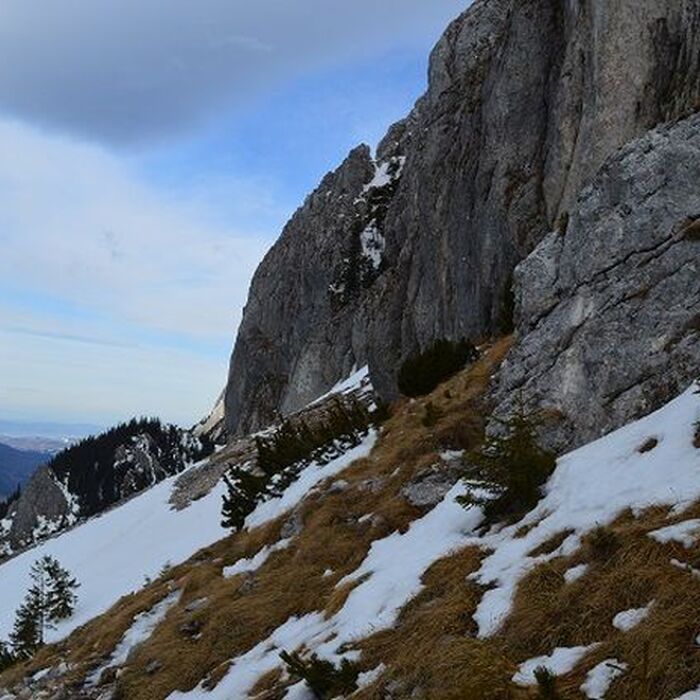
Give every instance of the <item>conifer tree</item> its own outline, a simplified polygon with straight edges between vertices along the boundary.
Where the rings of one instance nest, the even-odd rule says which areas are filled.
[[[43,636],[44,628],[42,607],[37,589],[33,586],[28,593],[25,600],[16,613],[13,629],[10,635],[10,640],[15,656],[19,659],[29,659],[43,643]]]
[[[491,498],[479,498],[471,494],[458,498],[459,502],[466,507],[477,505],[484,506],[487,516],[498,516],[514,514],[534,507],[540,497],[540,489],[556,466],[555,454],[542,449],[538,443],[538,431],[541,421],[535,414],[526,412],[521,399],[515,411],[508,419],[500,420],[502,433],[487,437],[483,446],[468,456],[470,469],[465,478],[467,485],[484,487],[493,493]]]
[[[46,630],[53,628],[55,622],[67,618],[72,614],[77,598],[75,591],[79,584],[66,570],[62,568],[57,560],[49,556],[45,556],[33,563],[30,571],[31,585],[21,606],[17,611],[13,629],[10,638],[15,655],[19,658],[28,658],[43,644]]]
[[[52,621],[57,621],[69,618],[73,613],[77,600],[76,590],[80,585],[77,581],[67,570],[63,568],[57,560],[46,556],[44,565],[48,580],[48,585],[46,599],[47,618]]]

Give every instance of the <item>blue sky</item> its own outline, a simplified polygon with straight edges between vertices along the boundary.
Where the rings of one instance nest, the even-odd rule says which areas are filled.
[[[424,89],[428,52],[449,20],[467,4],[453,0],[388,0],[380,6],[364,0],[352,4],[315,0],[260,0],[254,4],[230,0],[160,0],[41,3],[7,0],[0,8],[0,291],[0,420],[108,423],[145,413],[188,425],[205,413],[225,382],[229,355],[253,270],[303,196],[359,142],[376,143],[390,123],[403,116]]]

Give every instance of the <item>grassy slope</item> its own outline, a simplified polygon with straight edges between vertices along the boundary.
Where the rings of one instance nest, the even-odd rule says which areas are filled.
[[[188,690],[207,677],[214,683],[227,671],[229,660],[255,645],[291,616],[316,611],[337,612],[350,590],[334,588],[336,582],[359,566],[373,541],[406,528],[425,511],[409,505],[399,490],[446,448],[470,449],[481,439],[485,409],[483,401],[490,377],[510,345],[506,339],[495,345],[481,362],[447,382],[424,400],[398,404],[371,456],[354,464],[341,475],[351,485],[340,492],[320,489],[302,504],[303,530],[287,549],[274,553],[255,574],[223,579],[220,568],[277,541],[284,518],[213,544],[136,595],[123,599],[107,614],[85,626],[61,644],[44,649],[29,665],[12,669],[0,678],[0,687],[28,672],[65,658],[74,666],[70,678],[78,682],[114,648],[136,612],[148,609],[174,585],[184,591],[180,603],[132,657],[120,679],[121,697],[131,700],[158,700],[176,689]],[[383,663],[387,670],[374,684],[353,696],[359,700],[380,700],[389,681],[401,682],[393,698],[407,698],[419,686],[427,697],[441,700],[536,697],[534,691],[519,689],[509,682],[519,663],[555,647],[603,642],[583,666],[558,681],[562,698],[577,698],[587,669],[606,658],[625,658],[631,670],[612,685],[608,700],[669,700],[700,683],[700,651],[695,643],[700,605],[700,579],[668,564],[671,556],[700,567],[700,546],[687,550],[680,544],[662,545],[645,536],[648,531],[669,523],[665,510],[656,508],[636,518],[625,512],[610,528],[612,545],[604,550],[598,541],[587,541],[575,555],[557,558],[536,568],[521,583],[512,613],[499,635],[489,640],[476,639],[472,615],[483,591],[465,577],[477,569],[484,553],[473,546],[435,563],[424,574],[425,589],[405,607],[396,626],[359,642],[363,671]],[[610,621],[617,611],[645,605],[652,598],[657,601],[648,619],[627,634],[613,628]],[[273,672],[258,683],[259,698],[282,698],[279,675]],[[574,564],[589,562],[589,571],[579,581],[567,584],[562,574]],[[442,416],[432,429],[421,424],[429,400]],[[202,633],[196,641],[182,632],[182,625],[196,621]],[[208,605],[188,614],[187,604],[206,595]],[[150,676],[145,669],[154,658],[163,664],[158,672]],[[700,504],[682,518],[700,515]],[[375,517],[358,523],[368,513]]]

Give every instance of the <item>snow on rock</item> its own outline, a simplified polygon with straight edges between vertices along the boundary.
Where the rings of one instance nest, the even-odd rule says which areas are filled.
[[[648,533],[649,537],[663,544],[671,542],[679,542],[686,548],[692,548],[700,535],[700,519],[688,520],[669,526]]]
[[[698,688],[685,693],[674,700],[700,700],[700,685]]]
[[[260,568],[267,560],[272,553],[279,551],[288,547],[292,538],[281,540],[273,545],[262,547],[251,559],[241,559],[237,561],[232,565],[223,569],[223,575],[228,578],[238,574],[252,572]]]
[[[127,660],[132,651],[141,644],[149,639],[152,633],[165,618],[170,608],[178,602],[181,594],[180,590],[172,592],[151,609],[135,616],[131,625],[117,645],[107,662],[91,673],[86,680],[86,686],[93,686],[99,682],[101,674],[107,669],[122,666]]]
[[[628,669],[628,665],[614,658],[603,661],[596,666],[587,674],[585,682],[581,685],[580,690],[588,698],[592,700],[603,700],[613,681],[624,673]]]
[[[583,535],[598,526],[610,522],[627,507],[638,513],[648,506],[688,504],[700,498],[700,451],[693,446],[694,424],[700,417],[700,397],[694,386],[658,411],[603,437],[560,458],[555,471],[545,487],[546,494],[537,507],[516,524],[488,534],[474,542],[494,551],[482,561],[481,569],[471,578],[492,588],[485,593],[474,615],[481,638],[495,634],[509,613],[516,588],[521,579],[539,563],[557,556],[566,556],[575,552]],[[573,532],[556,552],[532,558],[527,554],[554,536],[566,530]],[[660,437],[659,445],[650,453],[640,454],[637,447],[652,435]],[[522,526],[535,525],[523,538],[515,535]]]
[[[581,564],[568,569],[564,574],[564,578],[567,583],[571,583],[581,578],[588,571],[589,567],[587,564]]]
[[[531,686],[536,685],[535,671],[541,667],[547,668],[554,676],[566,674],[573,670],[577,664],[587,653],[595,648],[597,644],[587,646],[565,647],[555,648],[551,654],[530,659],[522,663],[513,678],[513,682],[521,686]]]
[[[355,370],[347,377],[341,380],[337,383],[327,392],[310,403],[309,406],[315,405],[335,394],[346,394],[362,388],[367,392],[372,392],[372,386],[369,379],[369,370],[367,364],[359,369]]]
[[[647,606],[640,608],[622,611],[615,615],[612,621],[612,626],[621,631],[626,632],[632,629],[642,622],[649,614],[653,606],[654,601],[651,601]]]
[[[363,230],[360,236],[361,248],[363,257],[368,260],[374,270],[379,270],[381,265],[386,244],[384,236],[380,232],[376,222],[373,221]]]

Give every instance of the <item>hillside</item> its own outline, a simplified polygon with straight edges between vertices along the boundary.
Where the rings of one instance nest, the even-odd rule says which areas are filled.
[[[472,489],[462,481],[464,450],[480,441],[484,390],[509,344],[501,341],[482,360],[420,401],[402,403],[378,432],[354,450],[320,468],[311,464],[281,498],[263,503],[247,518],[245,532],[224,538],[219,525],[221,488],[177,512],[166,505],[174,481],[164,482],[118,510],[87,523],[0,567],[0,582],[18,603],[30,561],[46,551],[60,557],[82,579],[81,602],[74,618],[51,633],[52,642],[28,666],[7,672],[0,681],[11,688],[18,681],[33,692],[67,687],[77,697],[180,698],[311,697],[301,684],[285,674],[278,652],[302,648],[337,662],[344,657],[357,663],[361,683],[353,698],[532,698],[533,668],[542,663],[557,675],[561,698],[602,697],[595,689],[611,687],[605,698],[677,698],[700,685],[700,664],[696,646],[700,515],[699,387],[692,387],[659,411],[559,459],[538,506],[506,527],[485,525],[480,507],[462,508],[454,498]],[[429,402],[442,416],[430,429],[422,424]],[[3,611],[0,635],[8,632],[11,616]],[[184,563],[157,571],[165,562],[188,558]],[[75,628],[116,603],[107,613]],[[142,588],[143,576],[157,577]]]
[[[22,486],[29,478],[35,469],[50,459],[50,453],[27,450],[20,450],[5,444],[0,443],[0,500],[9,496],[14,493],[18,486]]]
[[[700,35],[698,0],[476,0],[445,32],[431,55],[427,92],[375,149],[360,145],[306,198],[256,271],[233,350],[226,388],[207,417],[189,432],[143,418],[71,447],[38,472],[0,520],[0,642],[10,638],[36,560],[54,556],[80,583],[76,610],[50,628],[25,659],[0,644],[0,700],[50,699],[141,700],[548,700],[700,700]]]
[[[147,488],[183,470],[186,466],[211,453],[213,448],[206,437],[199,438],[175,426],[164,424],[155,419],[134,419],[97,435],[83,439],[45,460],[46,465],[35,472],[20,494],[7,501],[0,512],[0,560],[80,522],[117,505]]]

